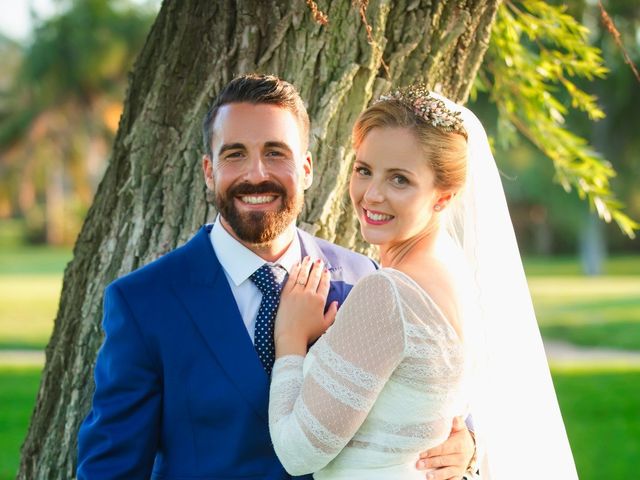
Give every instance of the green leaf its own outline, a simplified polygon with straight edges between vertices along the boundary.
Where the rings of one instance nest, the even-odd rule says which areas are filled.
[[[569,131],[565,125],[565,117],[573,110],[584,112],[592,121],[604,118],[605,114],[597,103],[597,98],[581,89],[573,80],[602,78],[608,71],[604,66],[600,50],[588,43],[588,29],[566,13],[566,7],[553,5],[537,0],[526,0],[521,2],[504,2],[499,8],[490,43],[475,89],[488,93],[498,112],[498,145],[505,148],[517,141],[516,131],[533,143],[553,162],[556,173],[555,179],[568,192],[575,188],[581,199],[587,199],[591,207],[606,222],[614,221],[627,236],[634,238],[639,225],[622,211],[624,206],[611,190],[610,180],[616,175],[610,163],[594,150],[585,139]],[[570,108],[563,102],[567,95],[570,100]]]

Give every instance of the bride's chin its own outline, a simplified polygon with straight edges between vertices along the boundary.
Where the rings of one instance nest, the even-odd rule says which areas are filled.
[[[361,235],[364,241],[371,245],[378,246],[382,245],[383,244],[387,242],[380,239],[370,235],[366,235],[364,231],[361,230]]]

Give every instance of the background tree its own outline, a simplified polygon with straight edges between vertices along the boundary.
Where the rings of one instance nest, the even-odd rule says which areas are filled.
[[[0,218],[19,216],[26,220],[27,233],[31,240],[44,240],[51,244],[71,244],[77,236],[80,225],[103,173],[108,152],[116,131],[127,74],[145,38],[152,19],[147,9],[134,8],[128,1],[90,0],[74,0],[64,12],[38,23],[32,40],[23,50],[13,43],[12,55],[3,58],[13,59],[5,65],[13,78],[0,82],[3,101],[0,107],[0,161],[1,177]]]
[[[509,15],[499,15],[479,77],[477,101],[473,105],[496,139],[496,156],[505,175],[503,179],[514,218],[521,248],[526,252],[542,254],[574,254],[579,244],[586,272],[597,273],[608,246],[616,252],[638,250],[640,244],[622,233],[620,228],[600,222],[579,197],[591,190],[591,197],[598,196],[602,185],[610,184],[626,206],[626,210],[631,217],[640,218],[640,199],[634,184],[639,172],[637,131],[640,127],[640,117],[634,114],[640,107],[640,89],[630,67],[624,63],[623,53],[601,19],[601,7],[595,3],[576,0],[571,2],[547,2],[539,9],[538,2],[504,3],[499,11]],[[633,62],[640,62],[640,8],[636,1],[604,2],[604,7],[616,24]],[[587,67],[589,58],[601,55],[609,71],[605,77],[600,76],[602,68]],[[569,195],[547,182],[553,176],[572,191]],[[600,214],[605,213],[607,200],[606,194],[603,199],[590,198],[591,206],[600,205]],[[504,48],[508,35],[521,37],[514,47]],[[581,114],[571,106],[585,104],[590,115]],[[541,124],[548,135],[534,135]],[[600,117],[603,112],[607,116],[595,123],[588,116]],[[549,152],[554,166],[545,161],[543,155]],[[508,73],[513,69],[507,62],[517,66],[515,76]],[[525,57],[514,53],[514,48],[526,52]],[[567,167],[574,171],[568,176],[564,171]],[[597,96],[597,107],[589,102]],[[549,48],[557,51],[550,55]]]

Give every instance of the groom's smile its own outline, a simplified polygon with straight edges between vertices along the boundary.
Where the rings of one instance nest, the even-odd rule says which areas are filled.
[[[242,196],[238,197],[243,203],[251,205],[262,206],[273,203],[277,196],[273,195],[263,195],[261,196]]]
[[[228,188],[223,200],[230,203],[233,202],[235,208],[241,211],[279,211],[283,209],[287,209],[286,205],[290,202],[290,197],[285,187],[277,181],[271,180],[267,180],[258,184],[254,184],[244,181]]]

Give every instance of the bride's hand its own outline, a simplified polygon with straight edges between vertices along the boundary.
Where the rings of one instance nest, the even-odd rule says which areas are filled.
[[[274,338],[276,349],[276,357],[287,355],[306,355],[308,345],[318,339],[334,321],[337,310],[337,302],[332,302],[326,313],[323,313],[330,286],[330,275],[321,260],[312,261],[306,256],[302,263],[293,267],[283,288],[275,323]]]

